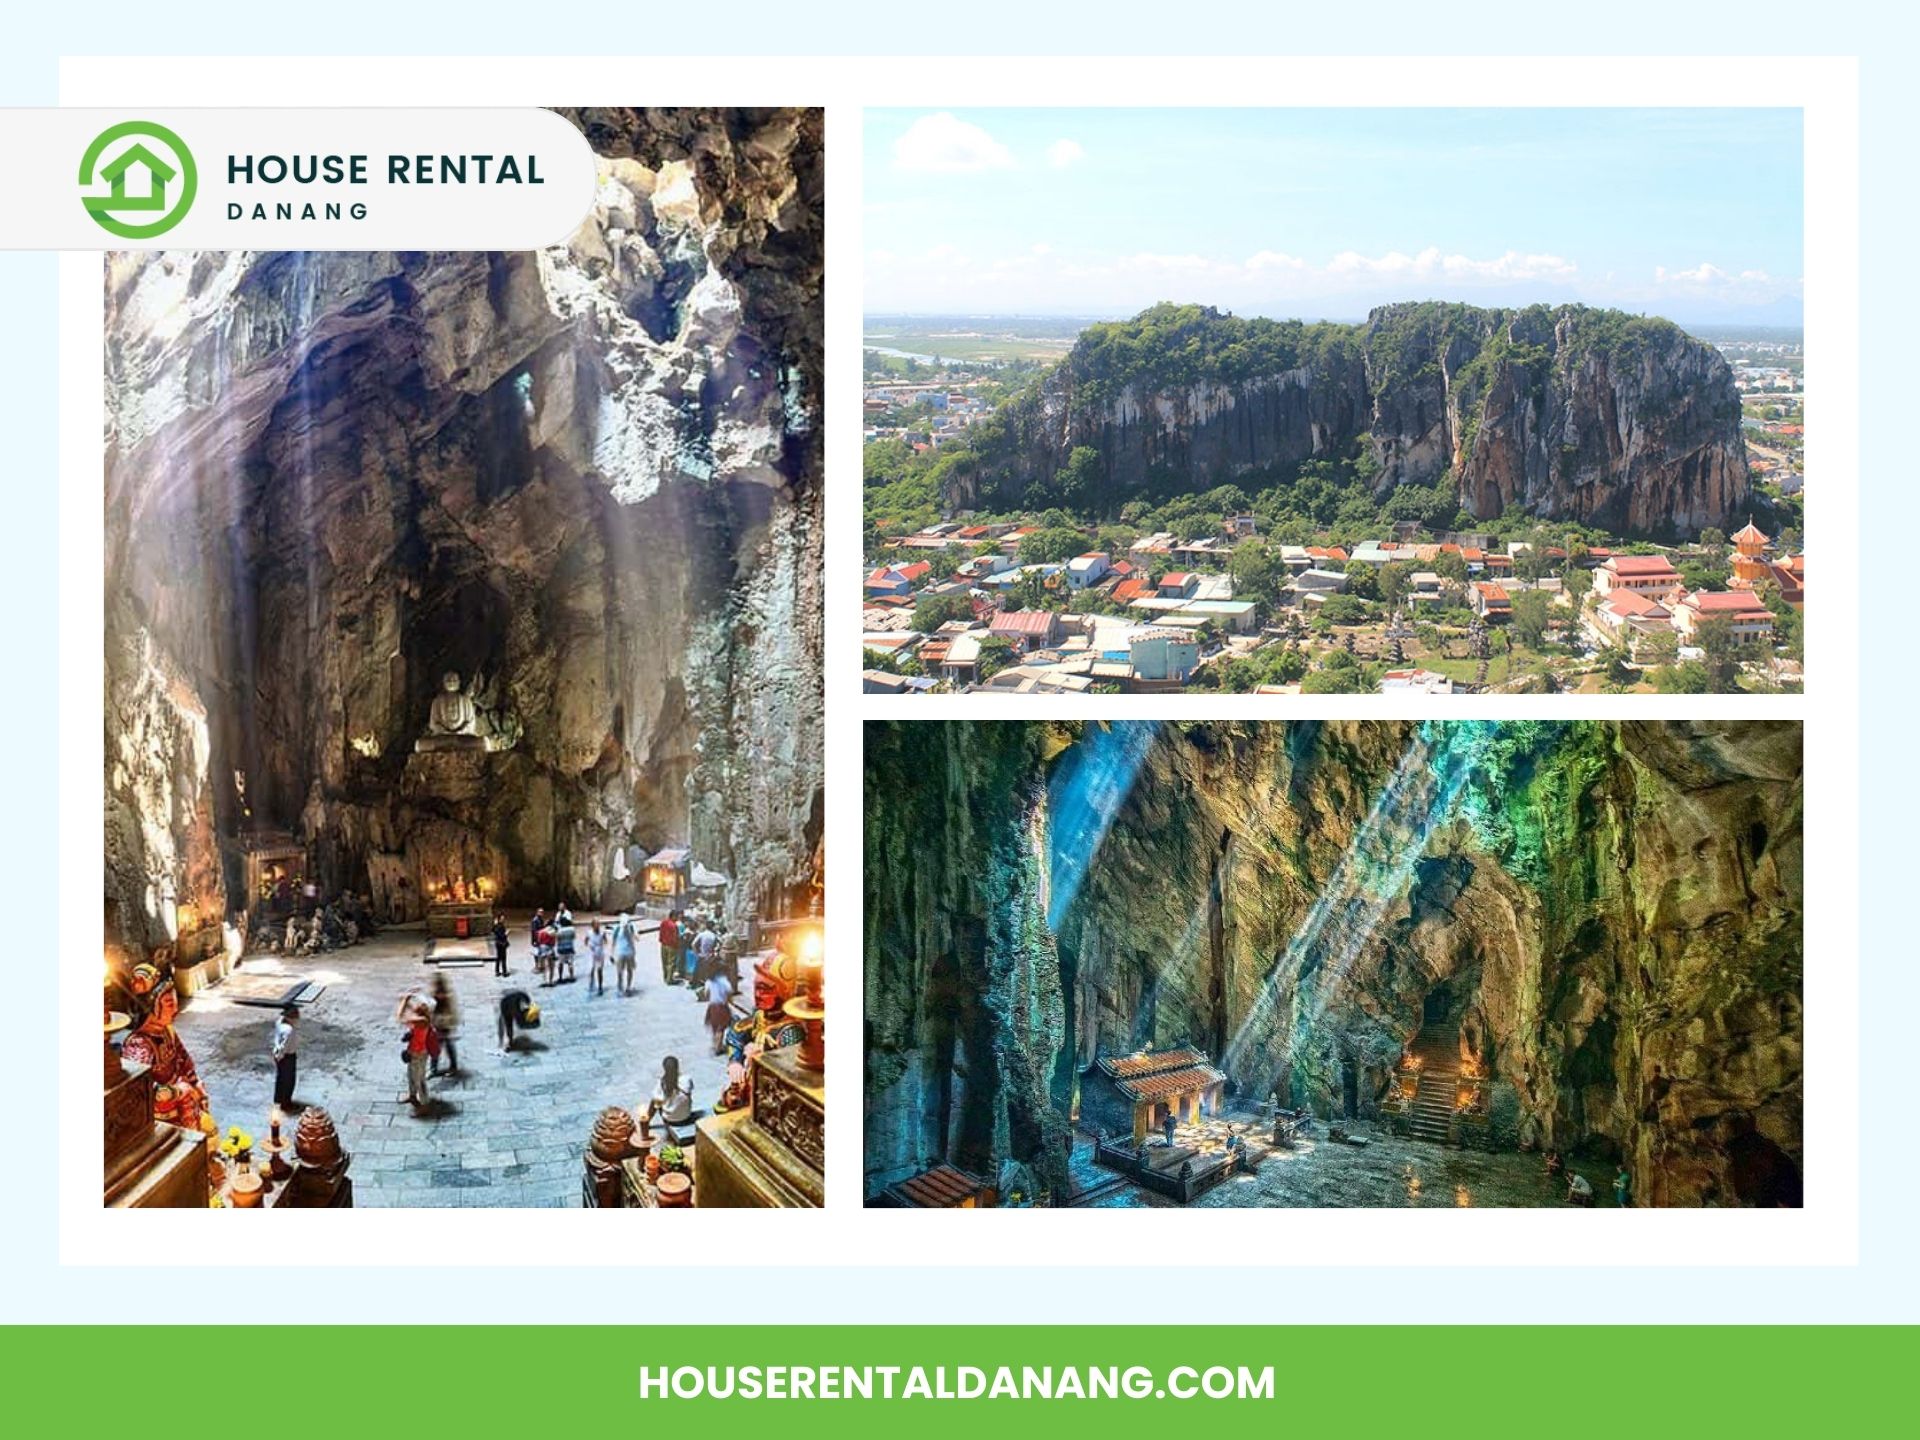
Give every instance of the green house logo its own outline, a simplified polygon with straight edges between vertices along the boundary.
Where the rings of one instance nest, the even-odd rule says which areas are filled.
[[[170,231],[189,211],[197,191],[197,169],[191,153],[178,135],[163,126],[147,121],[127,121],[108,128],[91,142],[81,160],[79,174],[85,209],[104,230],[125,239],[148,239]]]

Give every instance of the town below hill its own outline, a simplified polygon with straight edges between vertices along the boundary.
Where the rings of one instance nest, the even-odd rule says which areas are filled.
[[[1082,527],[1057,513],[1018,520],[949,520],[891,539],[864,579],[863,688],[869,693],[1163,693],[1190,690],[1272,694],[1375,693],[1795,692],[1801,685],[1806,556],[1750,523],[1730,537],[1712,529],[1688,546],[1604,546],[1561,528],[1529,522],[1516,538],[1492,531],[1427,533],[1416,520],[1399,522],[1382,535],[1350,544],[1294,544],[1263,533],[1257,515],[1233,511],[1210,529],[1137,533],[1122,527]]]

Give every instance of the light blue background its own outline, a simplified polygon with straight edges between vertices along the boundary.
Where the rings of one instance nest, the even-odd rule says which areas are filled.
[[[1461,1270],[1420,1274],[1454,1321],[1917,1321],[1919,1197],[1911,1065],[1920,1015],[1920,953],[1914,921],[1913,585],[1908,579],[1916,481],[1910,394],[1920,331],[1915,303],[1915,27],[1890,6],[1639,3],[1553,7],[1113,3],[1077,6],[984,0],[962,7],[733,3],[706,11],[675,5],[550,9],[485,0],[418,13],[394,4],[331,0],[326,6],[35,4],[12,7],[0,56],[0,104],[54,105],[63,53],[566,54],[628,50],[671,36],[689,53],[1102,53],[1826,54],[1862,57],[1862,534],[1901,538],[1862,568],[1862,699],[1861,974],[1862,1217],[1860,1265],[1833,1269]],[[0,833],[7,936],[4,1078],[11,1097],[8,1179],[0,1188],[4,1265],[0,1320],[65,1322],[149,1318],[160,1295],[169,1321],[232,1319],[227,1274],[57,1268],[51,1163],[54,981],[61,943],[85,946],[95,915],[53,916],[55,784],[55,629],[48,612],[56,588],[56,262],[51,255],[0,254],[0,423],[9,506],[4,585],[11,702],[0,721],[8,806]],[[293,1320],[728,1322],[757,1316],[767,1289],[723,1272],[676,1271],[666,1293],[613,1272],[444,1270],[403,1286],[392,1273],[331,1269],[253,1273],[248,1290],[278,1296],[277,1313]],[[1163,1271],[996,1271],[984,1252],[971,1270],[783,1272],[771,1287],[818,1321],[1080,1322],[1137,1316],[1141,1294],[1179,1280]],[[1348,1322],[1398,1319],[1395,1298],[1416,1276],[1372,1269],[1200,1273],[1196,1316],[1212,1321]],[[1825,555],[1822,584],[1849,584],[1848,556]],[[1837,962],[1809,935],[1809,964]],[[1286,1244],[1287,1214],[1273,1213],[1273,1243]],[[538,1223],[528,1216],[522,1247],[538,1249]]]

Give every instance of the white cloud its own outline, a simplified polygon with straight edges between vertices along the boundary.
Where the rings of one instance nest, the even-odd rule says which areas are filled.
[[[1063,138],[1051,143],[1046,152],[1047,161],[1054,169],[1065,169],[1085,158],[1084,148],[1076,141],[1069,138]]]
[[[1326,267],[1329,274],[1351,276],[1445,277],[1458,280],[1507,281],[1548,279],[1568,280],[1578,271],[1575,263],[1560,256],[1509,251],[1492,259],[1478,260],[1459,254],[1445,255],[1436,247],[1429,247],[1413,255],[1394,250],[1373,258],[1349,250],[1336,255]]]
[[[893,152],[896,169],[925,173],[970,173],[1012,168],[1016,164],[1010,151],[981,128],[945,111],[920,117],[895,142]]]
[[[1734,272],[1704,261],[1695,266],[1677,270],[1658,265],[1654,271],[1654,289],[1657,294],[1736,304],[1764,304],[1778,300],[1800,298],[1803,283],[1799,278],[1776,277],[1761,269],[1745,269]]]
[[[1697,314],[1798,299],[1802,282],[1753,269],[1727,269],[1709,263],[1628,274],[1583,270],[1572,257],[1514,250],[1480,256],[1432,248],[1307,256],[1267,248],[1241,257],[1200,251],[1111,252],[1022,239],[1002,251],[961,250],[948,243],[869,259],[868,303],[878,310],[963,311],[971,309],[1079,313],[1131,313],[1160,300],[1213,304],[1245,314],[1357,316],[1386,301],[1431,298],[1498,304],[1577,301],[1659,313]]]

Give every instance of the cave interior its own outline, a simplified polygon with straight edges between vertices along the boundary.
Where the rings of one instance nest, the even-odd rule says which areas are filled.
[[[106,719],[106,925],[109,944],[139,955],[210,933],[290,872],[332,894],[356,891],[383,922],[415,920],[432,899],[459,893],[514,906],[633,904],[646,855],[676,845],[733,883],[727,904],[741,914],[797,913],[812,899],[822,833],[818,636],[820,528],[820,137],[818,111],[573,111],[602,157],[596,210],[568,242],[532,254],[125,254],[107,258]]]
[[[1262,1125],[1279,1110],[1310,1112],[1321,1123],[1484,1153],[1561,1152],[1630,1179],[1633,1204],[1775,1206],[1801,1203],[1800,732],[1794,724],[1537,722],[985,723],[868,726],[867,1172],[869,1196],[930,1165],[951,1165],[1011,1192],[1072,1194],[1073,1134],[1094,1129],[1081,1102],[1113,1056],[1195,1049],[1226,1075],[1227,1112]],[[913,874],[894,867],[911,847]]]

